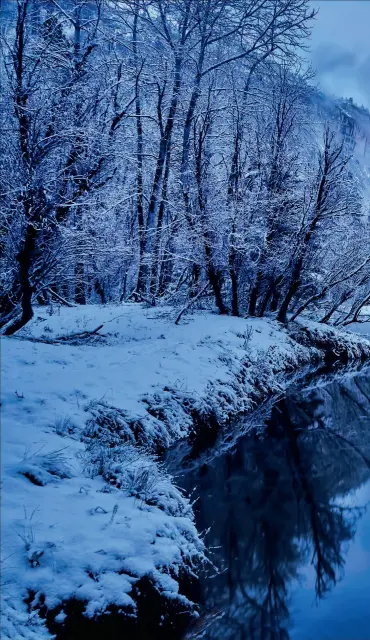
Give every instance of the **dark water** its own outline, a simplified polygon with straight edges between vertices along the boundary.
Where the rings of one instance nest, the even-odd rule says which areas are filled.
[[[370,510],[365,507],[370,501],[370,375],[369,371],[345,376],[333,382],[313,384],[306,389],[292,390],[265,415],[259,417],[261,429],[241,438],[231,447],[218,446],[182,462],[182,470],[177,482],[198,499],[195,506],[198,529],[208,531],[205,538],[214,567],[205,571],[201,578],[202,616],[186,637],[219,640],[370,640]]]

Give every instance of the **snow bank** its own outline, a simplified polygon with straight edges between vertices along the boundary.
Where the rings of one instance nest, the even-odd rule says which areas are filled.
[[[7,410],[10,418],[13,408],[18,413],[19,399],[14,391],[25,396],[22,405],[30,414],[47,423],[67,420],[81,428],[87,418],[84,408],[120,410],[119,419],[128,436],[136,430],[139,443],[166,447],[175,439],[186,436],[193,423],[192,408],[204,413],[214,409],[221,421],[232,410],[245,411],[252,407],[256,375],[262,384],[277,371],[296,367],[301,359],[308,359],[307,349],[301,347],[275,322],[264,319],[247,320],[199,313],[183,319],[178,327],[174,323],[175,312],[171,309],[146,309],[134,303],[119,306],[63,308],[50,317],[42,308],[38,310],[35,318],[19,336],[50,341],[77,331],[92,330],[103,323],[102,338],[97,335],[79,345],[64,344],[56,345],[17,339],[3,340],[3,362],[11,368],[9,374],[14,381]]]
[[[32,322],[16,337],[2,339],[2,461],[3,491],[2,515],[3,638],[51,638],[37,612],[40,606],[54,611],[58,623],[63,624],[65,603],[72,597],[85,603],[85,616],[99,616],[113,605],[134,616],[136,607],[132,586],[145,575],[163,596],[193,606],[179,591],[179,573],[184,570],[191,572],[203,558],[203,545],[195,528],[191,506],[152,455],[212,416],[219,425],[238,412],[248,411],[270,392],[279,389],[284,382],[278,376],[320,357],[321,342],[338,340],[338,334],[317,325],[308,328],[296,325],[290,334],[273,320],[232,318],[200,313],[184,318],[178,327],[174,322],[175,312],[169,308],[148,309],[132,304],[102,307],[54,308],[53,313],[39,307]],[[355,358],[359,356],[359,345],[367,342],[353,334],[342,334],[341,341]],[[68,334],[93,330],[102,324],[102,330],[85,340],[59,341]]]

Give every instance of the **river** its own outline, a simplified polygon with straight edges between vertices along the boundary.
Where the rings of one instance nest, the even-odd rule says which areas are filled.
[[[228,443],[221,439],[207,450],[176,454],[178,484],[194,496],[197,528],[204,533],[211,564],[201,573],[199,598],[201,605],[201,616],[186,637],[216,640],[370,640],[370,511],[367,507],[370,499],[370,369],[361,372],[342,375],[330,381],[320,378],[316,382],[311,380],[304,388],[291,388],[277,403],[234,425],[233,432],[247,431],[246,435]]]

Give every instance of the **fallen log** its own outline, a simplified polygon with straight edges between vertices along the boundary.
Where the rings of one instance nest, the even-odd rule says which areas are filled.
[[[198,293],[195,297],[191,299],[189,303],[181,310],[177,317],[174,324],[178,325],[181,318],[184,313],[203,295],[208,288],[209,287],[209,283],[207,283]]]
[[[66,306],[71,308],[75,308],[76,306],[68,301],[64,298],[48,287],[47,289],[46,287],[46,291],[62,304]]]
[[[86,331],[75,333],[69,334],[64,336],[60,336],[55,339],[54,342],[62,342],[66,341],[75,340],[85,339],[92,336],[97,334],[103,327],[104,325],[102,324],[98,326],[98,327],[91,331]]]

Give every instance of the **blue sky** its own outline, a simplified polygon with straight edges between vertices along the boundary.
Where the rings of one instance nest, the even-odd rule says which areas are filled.
[[[311,60],[318,73],[317,78],[324,92],[353,97],[356,102],[370,108],[370,0],[312,0],[312,5],[320,10],[313,29],[311,41]]]

